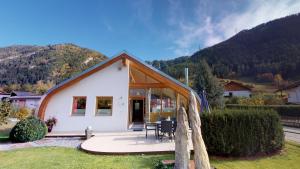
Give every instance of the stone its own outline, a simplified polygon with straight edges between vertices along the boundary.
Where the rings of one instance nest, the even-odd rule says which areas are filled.
[[[193,92],[190,92],[190,96],[189,113],[189,118],[192,131],[192,139],[194,151],[194,153],[195,169],[211,169],[209,161],[209,159],[205,144],[202,137],[201,130],[201,124],[200,117],[197,104],[196,98]]]
[[[175,136],[175,164],[174,168],[177,169],[188,169],[189,167],[190,152],[189,148],[188,139],[189,141],[188,134],[188,121],[187,114],[184,108],[185,107],[180,107],[178,112],[177,119],[177,126]]]

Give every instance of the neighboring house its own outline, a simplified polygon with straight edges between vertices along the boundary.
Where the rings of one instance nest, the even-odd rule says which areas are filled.
[[[243,83],[239,83],[234,81],[231,81],[224,84],[224,92],[223,96],[226,97],[234,97],[232,96],[241,97],[251,97],[251,88],[242,84]]]
[[[0,90],[0,101],[4,100],[5,98],[9,98],[10,96],[10,94],[9,93],[1,92]]]
[[[38,108],[39,103],[41,98],[41,96],[35,94],[30,92],[18,91],[12,91],[9,98],[13,105],[17,107],[18,108],[25,107],[30,109],[34,109]]]
[[[290,85],[289,85],[286,87],[282,89],[281,90],[286,92],[288,95],[288,100],[287,98],[288,103],[299,104],[300,104],[300,81],[298,81],[294,83]]]
[[[83,131],[90,125],[94,131],[127,131],[133,123],[143,123],[147,121],[156,121],[160,117],[176,117],[177,110],[181,105],[187,108],[189,100],[189,93],[194,91],[185,85],[134,57],[124,52],[91,68],[72,78],[65,81],[51,89],[44,95],[37,113],[40,119],[46,120],[53,116],[58,119],[57,125],[52,130],[65,132],[76,131]],[[195,93],[199,107],[200,97]]]

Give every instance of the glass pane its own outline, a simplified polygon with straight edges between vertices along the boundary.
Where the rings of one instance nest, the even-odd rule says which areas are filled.
[[[96,111],[96,115],[112,115],[112,97],[97,97],[97,104]]]
[[[161,89],[156,88],[152,88],[151,91],[151,99],[150,112],[161,112]]]
[[[176,111],[176,95],[174,91],[168,88],[166,88],[162,90],[162,108],[163,108],[162,112],[166,112],[175,113]]]
[[[140,109],[140,105],[137,101],[137,103],[135,103],[135,110],[139,110]]]
[[[130,96],[145,96],[146,94],[146,93],[145,89],[130,89]]]
[[[74,97],[73,102],[72,114],[84,115],[85,114],[86,106],[86,97]]]

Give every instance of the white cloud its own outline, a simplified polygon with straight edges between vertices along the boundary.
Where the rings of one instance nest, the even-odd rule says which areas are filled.
[[[225,16],[220,19],[212,22],[212,17],[205,13],[198,11],[202,11],[203,5],[195,6],[195,12],[197,20],[189,21],[184,19],[181,14],[182,12],[178,12],[179,8],[177,7],[180,6],[178,1],[170,3],[170,16],[169,20],[173,25],[177,26],[177,30],[178,32],[175,38],[174,45],[174,52],[177,56],[191,54],[197,50],[199,46],[206,47],[213,45],[227,39],[242,30],[251,28],[262,23],[278,18],[293,14],[300,12],[300,0],[252,0],[247,7],[243,11],[227,13]],[[176,17],[178,22],[175,24]],[[182,16],[175,15],[177,14]]]

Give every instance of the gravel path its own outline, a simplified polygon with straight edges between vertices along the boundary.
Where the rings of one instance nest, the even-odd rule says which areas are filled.
[[[81,140],[83,139],[79,137],[73,137],[69,138],[63,137],[59,137],[55,138],[44,138],[44,139],[31,142],[23,143],[13,143],[9,142],[1,143],[0,141],[0,151],[3,151],[17,149],[21,148],[38,147],[52,146],[65,147],[76,148],[85,140]]]
[[[300,143],[300,128],[286,127],[284,127],[285,138],[286,140],[290,140],[295,142]]]

